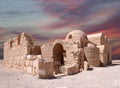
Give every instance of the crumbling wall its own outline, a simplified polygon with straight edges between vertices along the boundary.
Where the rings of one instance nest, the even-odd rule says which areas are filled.
[[[87,35],[83,32],[79,30],[74,30],[67,35],[65,40],[58,39],[53,42],[50,42],[42,44],[42,45],[34,43],[31,36],[25,33],[23,33],[15,38],[11,40],[4,43],[4,62],[7,67],[10,67],[18,69],[30,74],[39,76],[39,78],[50,78],[54,76],[54,74],[57,74],[62,73],[68,75],[74,74],[79,72],[83,70],[87,70],[89,67],[89,65],[93,66],[108,65],[110,62],[111,64],[111,46],[108,39],[104,34],[100,33],[92,35],[86,36]]]
[[[103,33],[97,33],[95,34],[87,35],[88,39],[89,40],[94,43],[98,45],[104,45],[106,43],[105,36]]]
[[[68,43],[66,46],[66,59],[65,60],[66,64],[75,64],[79,66],[81,68],[82,68],[84,60],[84,53],[83,48],[78,48],[78,45],[76,44],[72,44]]]
[[[42,60],[41,55],[28,55],[26,56],[25,67],[25,72],[29,74],[36,75],[38,76],[39,74],[39,67],[40,69],[39,65],[41,60]]]
[[[94,67],[99,67],[100,65],[100,59],[99,52],[99,48],[89,47],[85,47],[84,50],[86,58],[89,64]]]
[[[84,69],[84,63],[85,59],[84,50],[83,48],[87,46],[88,42],[88,41],[87,37],[85,33],[79,30],[75,30],[69,33],[68,34],[66,37],[65,42],[66,40],[66,61],[67,65],[73,65],[75,66],[73,67],[77,67],[78,71],[78,73],[80,69]],[[68,67],[70,66],[66,66]]]
[[[22,33],[22,34],[9,41],[4,43],[4,62],[6,66],[19,69],[22,70],[24,70],[25,62],[26,55],[30,54],[31,50],[31,48],[33,45],[33,39],[32,41],[31,36],[26,34],[27,33]]]
[[[62,64],[63,66],[65,62],[64,61],[64,56],[65,52],[64,54],[65,47],[64,44],[62,40],[58,39],[59,40],[56,40],[52,43],[46,43],[41,46],[41,48],[42,52],[41,50],[42,57],[45,61],[50,62],[52,63],[54,67],[52,68],[54,68],[54,72],[56,73],[60,73],[60,70],[59,69]]]
[[[42,60],[40,60],[39,69],[39,78],[53,78],[54,76],[54,67],[53,62],[49,62]]]
[[[42,58],[47,61],[53,62],[53,43],[46,43],[42,45],[41,48],[42,51],[41,52]]]
[[[87,36],[90,41],[96,44],[99,49],[99,53],[101,64],[101,65],[105,66],[111,63],[113,62],[111,62],[112,58],[111,60],[112,56],[111,57],[112,54],[111,53],[112,51],[109,39],[102,33],[99,33],[90,35]]]

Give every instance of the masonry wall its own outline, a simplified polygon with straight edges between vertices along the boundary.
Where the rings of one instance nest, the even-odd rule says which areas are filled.
[[[33,45],[33,39],[32,41],[31,36],[24,33],[22,33],[22,34],[16,37],[12,40],[5,42],[4,47],[4,62],[6,66],[16,68],[22,70],[24,70],[25,62],[26,55],[27,55],[31,53],[31,48]]]
[[[78,44],[72,44],[68,43],[66,46],[66,60],[65,58],[66,64],[75,64],[79,66],[81,68],[83,64],[84,60],[84,53],[83,48],[78,48]]]
[[[54,74],[57,74],[62,73],[68,75],[77,73],[83,70],[83,69],[86,70],[89,68],[89,65],[94,66],[101,66],[101,63],[105,66],[111,63],[111,46],[109,42],[108,38],[101,33],[96,34],[88,36],[83,32],[78,30],[74,30],[76,31],[71,32],[67,35],[65,40],[58,39],[53,42],[43,43],[45,44],[39,45],[34,44],[34,41],[33,41],[31,36],[25,33],[23,33],[15,38],[4,43],[4,62],[7,67],[15,68],[23,71],[30,74],[39,76],[39,78],[49,78],[54,76]]]
[[[98,33],[96,34],[89,35],[87,36],[90,41],[97,45],[97,48],[99,48],[99,55],[101,63],[101,65],[105,66],[113,62],[111,62],[112,58],[111,60],[112,56],[112,53],[111,55],[112,51],[109,39],[102,33]]]

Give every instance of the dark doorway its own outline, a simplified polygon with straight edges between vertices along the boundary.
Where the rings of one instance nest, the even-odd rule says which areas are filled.
[[[56,74],[60,73],[60,68],[63,64],[64,66],[64,59],[63,55],[64,51],[62,44],[58,43],[56,44],[55,45],[53,49],[53,56],[54,62],[55,72]]]

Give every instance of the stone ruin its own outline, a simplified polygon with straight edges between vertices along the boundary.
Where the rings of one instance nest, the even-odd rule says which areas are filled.
[[[68,34],[64,40],[58,39],[52,42],[49,42],[41,44],[35,44],[33,40],[31,35],[24,33],[23,33],[20,35],[11,40],[4,43],[4,63],[6,67],[13,68],[23,71],[23,72],[38,76],[40,78],[49,78],[54,77],[58,74],[70,75],[78,73],[84,70],[88,70],[90,66],[91,67],[108,66],[106,65],[111,64],[111,46],[108,38],[103,33],[99,33],[90,35],[87,35],[83,32],[79,30],[73,30]]]

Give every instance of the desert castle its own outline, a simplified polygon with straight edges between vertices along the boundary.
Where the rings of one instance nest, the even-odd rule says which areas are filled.
[[[88,70],[89,67],[94,66],[92,67],[105,66],[112,63],[111,62],[111,46],[109,42],[109,39],[103,33],[99,33],[90,35],[87,35],[83,32],[79,30],[74,30],[69,33],[68,34],[64,40],[58,39],[52,42],[45,43],[41,44],[35,44],[33,40],[31,35],[24,33],[23,33],[20,35],[19,35],[13,39],[4,43],[4,62],[5,66],[12,68],[14,68],[30,74],[39,76],[39,78],[49,78],[53,77],[57,74],[63,74],[68,75],[78,73],[81,71],[86,70]]]

